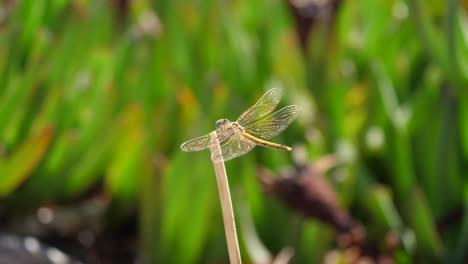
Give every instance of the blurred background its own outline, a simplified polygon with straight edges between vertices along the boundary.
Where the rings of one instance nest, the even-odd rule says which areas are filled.
[[[219,118],[234,120],[269,88],[278,87],[284,91],[280,106],[299,104],[305,110],[287,130],[272,140],[295,148],[291,153],[258,147],[246,155],[226,163],[237,220],[242,256],[245,263],[404,263],[468,263],[468,1],[449,0],[249,0],[159,1],[143,0],[1,0],[0,9],[0,263],[229,263],[214,172],[208,151],[185,154],[179,147],[183,141],[209,133]]]

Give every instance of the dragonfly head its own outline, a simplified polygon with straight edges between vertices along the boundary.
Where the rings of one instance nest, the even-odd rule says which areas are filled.
[[[225,128],[225,126],[229,124],[230,122],[229,120],[225,119],[221,119],[217,121],[216,124],[216,130],[219,130]]]

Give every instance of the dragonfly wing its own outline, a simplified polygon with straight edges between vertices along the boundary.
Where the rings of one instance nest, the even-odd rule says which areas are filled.
[[[243,137],[238,133],[234,133],[231,137],[224,142],[220,147],[220,150],[213,152],[212,156],[212,160],[216,162],[219,161],[227,161],[247,153],[255,147],[256,143]]]
[[[187,141],[181,145],[181,149],[186,152],[190,152],[199,151],[207,148],[210,147],[211,143],[211,139],[210,134],[208,134],[203,136],[192,139],[188,141]]]
[[[281,97],[281,89],[274,88],[267,91],[259,100],[255,105],[251,107],[242,114],[237,120],[237,121],[241,126],[245,126],[269,114],[278,104]]]
[[[301,107],[296,105],[291,105],[283,108],[263,119],[259,120],[244,127],[247,133],[259,138],[264,139],[268,139],[273,137],[279,134],[287,128],[298,116],[301,111]]]

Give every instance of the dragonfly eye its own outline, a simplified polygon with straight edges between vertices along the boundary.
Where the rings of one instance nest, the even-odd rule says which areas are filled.
[[[226,119],[221,119],[216,122],[216,127],[217,129],[221,128],[221,127],[226,125],[229,121]]]

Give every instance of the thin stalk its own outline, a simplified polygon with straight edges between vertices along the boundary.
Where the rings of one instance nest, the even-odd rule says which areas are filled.
[[[420,36],[423,45],[436,62],[438,62],[445,72],[450,74],[449,67],[446,54],[440,38],[437,34],[435,27],[430,20],[428,16],[423,9],[423,5],[422,5],[420,0],[407,0],[410,13],[415,25],[416,29]]]
[[[449,63],[452,68],[456,73],[457,77],[459,76],[459,68],[457,64],[457,58],[456,39],[456,35],[458,12],[457,14],[458,8],[459,0],[447,0],[447,6],[445,18],[446,34],[447,41],[448,57]]]
[[[450,83],[460,95],[466,94],[466,89],[461,89],[462,84],[460,78],[460,72],[455,60],[456,58],[456,49],[455,44],[457,11],[459,0],[448,0],[446,1],[448,5],[445,17],[447,27],[445,37],[447,40],[447,47],[444,46],[443,39],[437,33],[436,28],[430,20],[429,16],[423,9],[423,5],[420,0],[408,0],[408,6],[416,27],[422,41],[422,44],[426,50],[441,67],[445,73]]]
[[[242,236],[244,239],[245,247],[252,262],[258,264],[263,264],[272,263],[273,258],[272,255],[261,241],[255,228],[255,225],[253,221],[251,211],[245,199],[242,194],[241,206],[239,206],[237,211],[240,218],[240,221]]]
[[[223,219],[229,255],[230,261],[231,264],[242,264],[241,259],[239,245],[237,235],[234,215],[230,192],[227,175],[223,159],[220,161],[213,161],[213,164],[215,171],[220,199],[222,209]],[[221,150],[219,143],[216,132],[211,132],[211,142],[215,144],[211,144],[210,150],[213,155],[217,150],[219,154]]]
[[[457,21],[459,18],[459,6],[461,1],[457,0],[447,0],[447,6],[445,18],[446,35],[447,43],[448,64],[451,66],[450,71],[453,75],[453,79],[452,84],[459,93],[459,95],[467,95],[466,89],[462,88],[464,86],[461,69],[458,60],[457,48],[456,41],[457,33],[459,34],[462,32],[457,32]]]
[[[466,189],[465,200],[465,208],[464,215],[462,219],[462,223],[460,233],[459,240],[457,243],[456,250],[455,250],[453,258],[454,260],[446,263],[463,263],[463,261],[468,254],[465,249],[468,247],[468,188]]]

